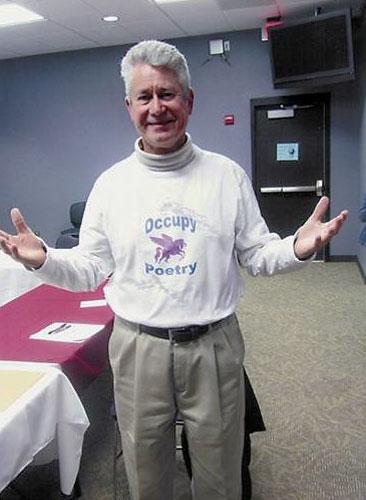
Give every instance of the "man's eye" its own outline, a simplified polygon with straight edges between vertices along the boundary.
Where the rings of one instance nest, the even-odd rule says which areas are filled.
[[[141,103],[145,103],[149,102],[150,98],[151,99],[149,95],[140,95],[138,96],[137,97],[137,101]]]
[[[169,101],[174,99],[175,97],[175,93],[170,91],[165,91],[161,93],[160,97],[162,100]]]

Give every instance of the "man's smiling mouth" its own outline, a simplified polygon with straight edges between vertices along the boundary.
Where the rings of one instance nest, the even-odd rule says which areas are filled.
[[[163,126],[169,124],[174,123],[175,120],[171,119],[169,120],[162,121],[156,122],[148,122],[147,125],[150,126]]]

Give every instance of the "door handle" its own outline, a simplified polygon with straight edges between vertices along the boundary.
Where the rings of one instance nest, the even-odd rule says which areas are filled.
[[[277,187],[261,187],[260,190],[261,193],[281,193],[283,188],[279,186]]]
[[[316,182],[316,195],[320,197],[323,195],[323,181],[322,179],[318,179]]]
[[[316,190],[316,186],[312,186],[306,185],[304,186],[285,186],[282,188],[282,192],[285,193],[291,193],[310,192],[315,192]]]
[[[323,179],[318,179],[315,185],[291,186],[283,186],[261,187],[260,192],[264,194],[277,193],[296,193],[311,192],[315,192],[317,196],[321,197],[323,194]]]
[[[309,185],[301,186],[285,186],[282,188],[282,192],[286,193],[290,193],[311,192],[315,192],[317,196],[321,197],[323,194],[323,180],[319,178],[314,186]]]

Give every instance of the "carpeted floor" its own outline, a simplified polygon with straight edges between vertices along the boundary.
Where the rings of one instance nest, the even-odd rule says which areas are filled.
[[[260,403],[267,428],[266,432],[252,435],[252,458],[253,500],[366,500],[366,288],[355,263],[314,263],[303,271],[269,278],[246,278],[246,295],[241,301],[238,313],[247,348],[245,364]],[[111,399],[111,375],[108,370],[93,383],[82,397],[92,424],[86,436],[80,474],[83,500],[113,500],[113,465],[114,423],[109,411]],[[56,462],[42,467],[29,467],[15,482],[16,487],[23,492],[28,500],[53,500],[58,498],[58,478]],[[190,500],[189,484],[179,452],[177,454],[176,500]],[[117,499],[130,500],[122,460],[118,462]],[[0,495],[2,500],[18,500],[19,496],[13,491],[8,489]]]
[[[267,432],[253,436],[253,452],[252,469],[255,500],[318,500],[322,499],[365,500],[366,494],[366,289],[355,263],[314,263],[304,271],[268,279],[260,278],[249,280],[247,298],[240,304],[240,316],[247,345],[246,366],[258,396],[267,426]]]

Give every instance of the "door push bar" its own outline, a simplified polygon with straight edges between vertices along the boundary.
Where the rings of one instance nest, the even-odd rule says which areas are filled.
[[[323,180],[319,179],[321,180],[317,180],[315,186],[287,186],[261,187],[260,192],[264,194],[281,193],[296,193],[311,192],[315,192],[318,197],[323,196]]]

